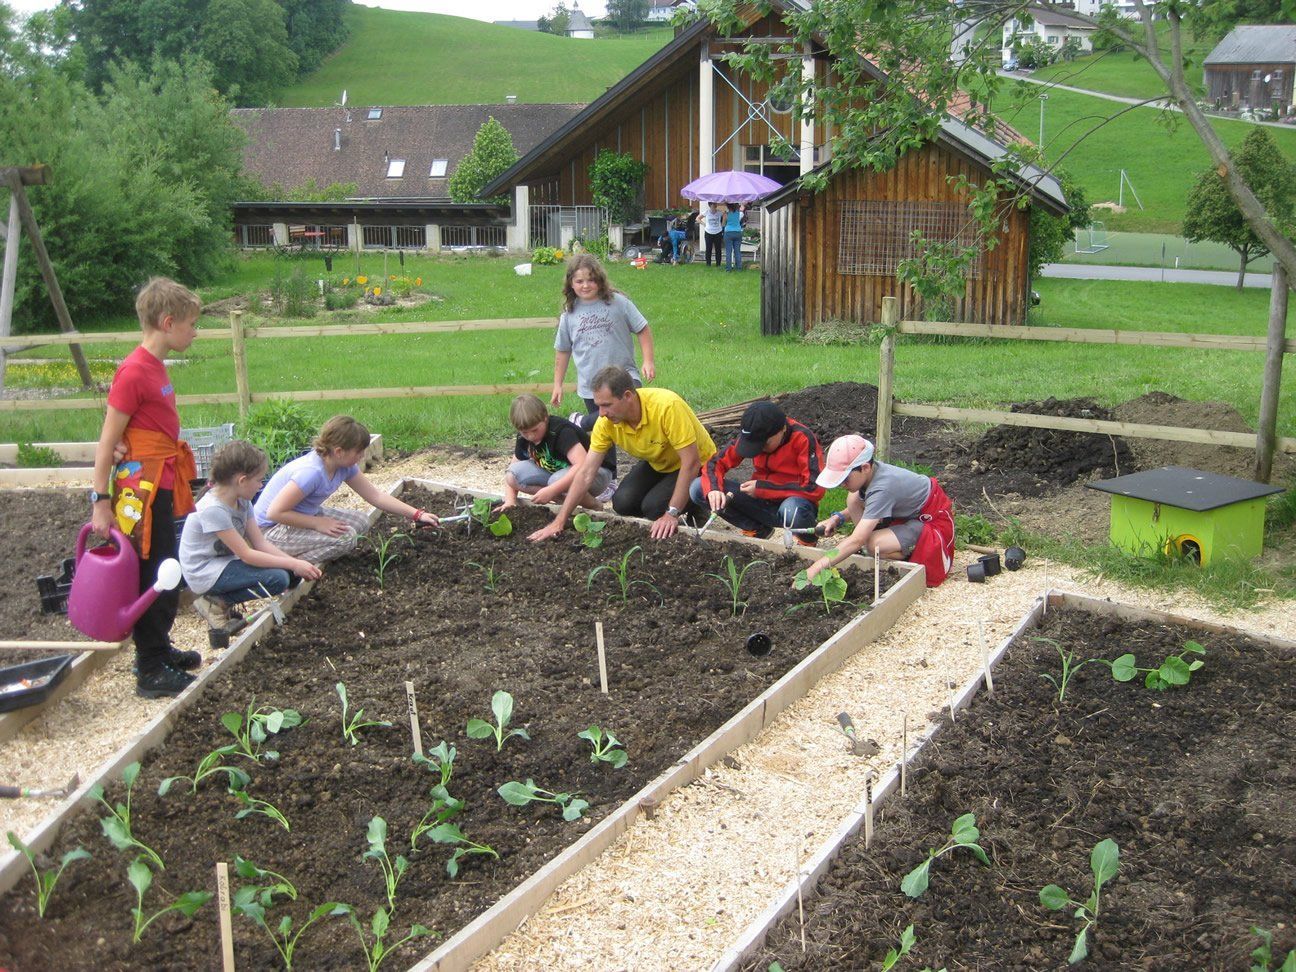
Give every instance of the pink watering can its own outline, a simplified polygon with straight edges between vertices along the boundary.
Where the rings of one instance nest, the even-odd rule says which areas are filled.
[[[141,616],[163,591],[176,588],[181,580],[181,567],[175,559],[167,559],[160,564],[156,583],[147,591],[139,594],[139,558],[127,538],[115,528],[111,529],[110,544],[86,550],[86,541],[92,529],[88,523],[82,527],[78,537],[75,556],[76,566],[68,598],[68,619],[76,629],[95,640],[111,642],[125,639]]]

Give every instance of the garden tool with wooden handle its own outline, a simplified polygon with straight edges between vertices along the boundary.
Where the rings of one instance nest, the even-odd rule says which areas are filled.
[[[720,510],[714,510],[700,529],[695,532],[695,539],[700,541],[703,535],[711,526],[720,514]],[[725,492],[726,499],[733,499],[733,492]]]
[[[80,784],[79,774],[74,774],[71,780],[64,787],[49,789],[38,789],[6,785],[0,785],[0,798],[11,799],[44,798],[63,798],[76,789]]]

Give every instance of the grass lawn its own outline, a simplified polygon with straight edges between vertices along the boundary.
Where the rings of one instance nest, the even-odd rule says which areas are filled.
[[[335,104],[345,88],[350,105],[396,105],[502,103],[509,93],[529,103],[585,103],[593,100],[663,46],[673,36],[668,26],[627,35],[579,40],[443,15],[388,10],[351,4],[346,15],[351,31],[348,41],[317,70],[283,92],[277,102],[284,107],[321,107]]]
[[[1199,173],[1209,165],[1206,149],[1179,114],[1147,108],[1132,108],[1109,123],[1102,124],[1126,106],[1102,99],[1054,89],[1045,104],[1045,155],[1050,164],[1059,164],[1072,173],[1085,190],[1091,203],[1118,200],[1119,171],[1124,168],[1145,208],[1139,211],[1127,188],[1125,214],[1095,212],[1095,217],[1105,220],[1108,230],[1166,233],[1180,233],[1187,194]],[[1020,82],[1009,86],[995,105],[996,113],[1033,140],[1038,138],[1040,110],[1038,86]],[[1218,119],[1212,123],[1230,149],[1236,149],[1252,127],[1248,122]],[[1274,141],[1289,159],[1296,159],[1296,131],[1270,128]]]
[[[726,276],[702,266],[633,268],[615,263],[609,273],[652,322],[658,350],[658,381],[703,409],[834,380],[877,381],[877,348],[809,346],[791,337],[761,338],[758,325],[758,272]],[[897,396],[976,407],[1032,398],[1094,396],[1111,405],[1156,389],[1189,398],[1230,401],[1253,423],[1258,409],[1260,354],[1014,342],[941,342],[903,338],[897,353]],[[545,330],[376,337],[253,340],[247,350],[253,391],[551,381],[553,336]],[[1038,325],[1265,334],[1268,293],[1208,286],[1041,279],[1035,285],[1044,300],[1033,316]],[[532,277],[517,277],[509,259],[411,257],[405,272],[422,275],[427,289],[445,298],[415,309],[364,316],[364,320],[444,320],[557,315],[562,268],[537,266]],[[392,446],[414,449],[429,443],[500,444],[507,432],[504,398],[442,398],[324,403],[308,406],[320,421],[335,411],[349,411],[387,436]],[[91,440],[98,432],[95,412],[0,413],[0,441]],[[228,345],[197,341],[172,373],[181,395],[234,390]],[[272,274],[272,257],[243,257],[229,279],[203,291],[208,300],[267,284]],[[184,409],[185,425],[204,426],[235,419],[232,406]],[[1296,436],[1296,401],[1290,393],[1281,402],[1279,434]],[[124,355],[126,346],[90,346],[92,358]],[[382,256],[366,255],[362,269],[375,277],[382,273]],[[118,330],[134,326],[129,317],[101,322],[97,329]],[[9,368],[9,385],[22,385],[22,365]],[[62,351],[38,349],[31,356],[57,357]],[[313,273],[323,269],[317,258],[304,264]],[[572,395],[565,407],[580,405]]]
[[[1076,58],[1073,62],[1059,62],[1033,72],[1033,78],[1124,97],[1149,98],[1165,93],[1165,86],[1146,61],[1129,51],[1101,52]],[[1202,61],[1214,45],[1206,41],[1197,41],[1185,28],[1182,32],[1187,64],[1185,74],[1188,81],[1199,93],[1203,88]],[[1169,50],[1169,27],[1163,22],[1157,30],[1165,50]]]
[[[1107,236],[1108,248],[1092,254],[1076,253],[1073,246],[1065,253],[1062,262],[1069,263],[1198,269],[1237,272],[1240,257],[1226,245],[1210,242],[1190,243],[1181,236],[1166,234],[1123,232],[1109,232]],[[1247,272],[1268,273],[1272,267],[1272,258],[1268,256],[1251,261]],[[1077,236],[1083,246],[1088,246],[1088,233],[1078,230]],[[1097,215],[1105,221],[1102,210]]]

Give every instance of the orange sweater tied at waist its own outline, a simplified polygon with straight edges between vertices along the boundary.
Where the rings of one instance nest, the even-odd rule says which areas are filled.
[[[151,540],[152,504],[167,461],[174,460],[173,510],[177,518],[186,515],[195,508],[189,481],[197,476],[197,466],[188,442],[174,440],[164,433],[151,430],[127,427],[124,435],[127,451],[126,458],[115,467],[110,488],[113,496],[112,505],[117,526],[123,533],[134,538],[143,558],[149,558]]]

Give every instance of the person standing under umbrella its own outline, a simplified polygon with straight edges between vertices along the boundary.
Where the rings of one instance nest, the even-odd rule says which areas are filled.
[[[741,204],[736,202],[728,202],[724,226],[725,271],[740,271],[742,267],[741,243],[742,239],[742,220],[743,216]]]
[[[702,211],[703,230],[705,241],[705,257],[707,266],[711,265],[713,251],[715,259],[715,265],[718,269],[723,265],[721,256],[724,233],[725,211],[720,208],[720,203],[711,200]]]

